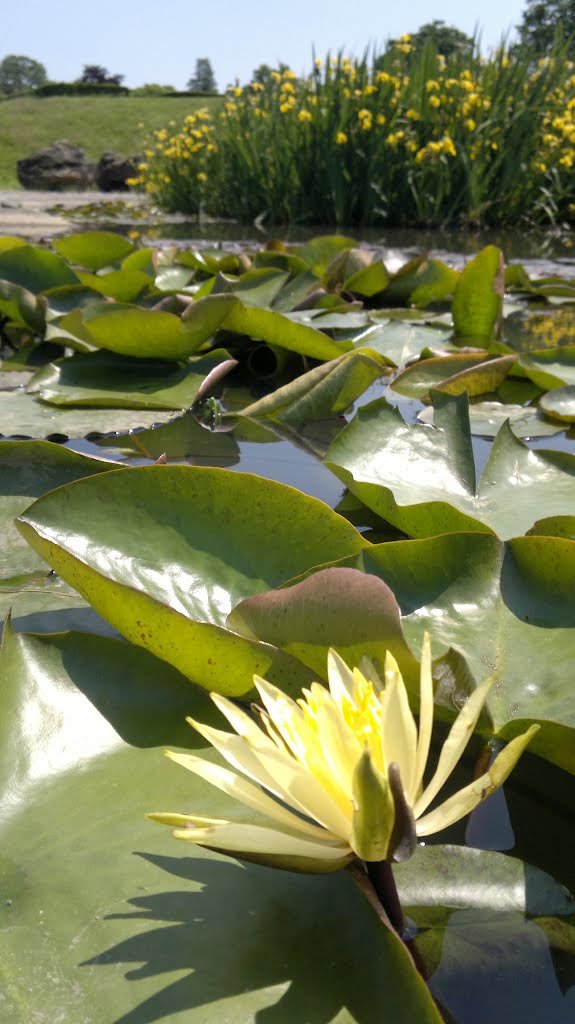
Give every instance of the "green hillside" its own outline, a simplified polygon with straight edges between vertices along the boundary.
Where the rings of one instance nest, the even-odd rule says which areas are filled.
[[[138,96],[123,96],[53,97],[39,98],[26,96],[0,102],[0,188],[9,189],[19,188],[16,173],[16,161],[57,140],[64,139],[83,148],[89,159],[96,162],[104,151],[109,150],[128,155],[142,151],[145,137],[148,132],[166,126],[171,120],[179,123],[189,113],[199,107],[209,107],[220,102],[217,98]]]

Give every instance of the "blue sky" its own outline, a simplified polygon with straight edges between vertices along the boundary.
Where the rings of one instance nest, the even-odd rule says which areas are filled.
[[[472,35],[476,26],[481,32],[483,52],[497,45],[503,35],[519,23],[525,4],[520,0],[486,0],[480,5],[462,4],[460,0],[409,0],[403,3],[386,4],[383,0],[282,0],[202,0],[123,0],[96,0],[92,3],[64,0],[26,0],[10,4],[10,11],[2,20],[0,59],[8,54],[22,54],[43,62],[52,80],[72,80],[80,76],[84,64],[102,64],[112,73],[123,73],[127,86],[134,87],[147,82],[158,82],[182,89],[193,72],[197,57],[209,57],[220,89],[238,77],[241,82],[249,81],[253,69],[262,63],[274,64],[281,59],[299,73],[310,70],[313,46],[320,57],[343,48],[349,55],[359,55],[369,43],[382,47],[386,39],[410,32],[437,18]]]

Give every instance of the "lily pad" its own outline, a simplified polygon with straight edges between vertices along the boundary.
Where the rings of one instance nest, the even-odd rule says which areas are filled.
[[[90,231],[81,233],[75,233],[53,240],[53,247],[63,257],[73,263],[93,271],[97,271],[109,265],[119,262],[134,252],[134,244],[118,233],[101,231]]]
[[[542,396],[539,403],[540,407],[547,416],[562,423],[575,423],[575,385],[571,384],[564,387],[555,388]]]
[[[319,360],[329,360],[341,355],[344,346],[338,345],[315,328],[301,323],[296,323],[278,312],[246,306],[235,294],[208,296],[191,304],[182,316],[182,322],[197,348],[212,337],[217,330],[223,330],[266,342]]]
[[[187,412],[168,422],[146,430],[134,431],[97,440],[96,444],[106,449],[117,449],[134,452],[154,460],[164,455],[170,460],[185,460],[192,465],[227,467],[237,464],[240,459],[240,451],[235,436],[235,431],[213,431],[200,424],[192,412]]]
[[[572,697],[572,664],[575,647],[575,600],[571,583],[575,565],[575,541],[561,537],[533,536],[516,538],[505,544],[489,534],[455,533],[418,540],[393,541],[372,546],[342,564],[355,566],[380,577],[392,590],[402,611],[401,627],[413,651],[420,651],[424,630],[430,631],[434,655],[444,654],[451,646],[463,655],[477,683],[492,675],[495,681],[488,704],[495,732],[508,740],[534,722],[542,724],[529,749],[575,775],[575,708]]]
[[[78,284],[79,280],[77,276],[62,257],[45,249],[30,245],[23,245],[0,250],[0,278],[10,282],[34,293],[43,292],[55,287],[71,284]]]
[[[183,368],[157,360],[147,360],[118,356],[104,350],[76,355],[72,358],[65,358],[49,364],[36,373],[28,388],[29,393],[36,394],[44,401],[56,406],[179,410],[190,407],[195,400],[204,380],[214,369],[231,359],[225,350],[218,349],[204,355],[192,358]]]
[[[150,427],[159,421],[169,418],[166,414],[162,416],[158,411],[113,409],[106,411],[94,409],[78,409],[60,408],[40,402],[20,389],[19,391],[0,392],[0,430],[10,437],[41,438],[50,438],[55,436],[59,440],[85,437],[93,433],[103,434],[114,431],[126,431],[133,428]]]
[[[383,518],[411,536],[422,537],[454,530],[471,529],[493,532],[504,539],[526,532],[542,516],[571,514],[575,497],[575,456],[566,454],[531,450],[515,437],[507,423],[500,428],[479,482],[476,477],[466,395],[450,397],[434,391],[434,427],[406,424],[398,411],[381,399],[362,407],[338,436],[327,453],[325,462],[361,500]]]
[[[564,429],[561,425],[549,421],[543,418],[536,408],[490,401],[482,401],[470,404],[469,409],[470,430],[473,435],[493,438],[497,435],[503,424],[507,421],[515,437],[524,438],[546,436],[552,436]],[[427,407],[418,414],[418,421],[432,425],[434,412],[432,407]]]
[[[164,745],[204,746],[204,741],[183,721],[186,712],[208,721],[214,714],[206,697],[148,653],[117,641],[79,636],[37,638],[8,632],[0,656],[0,670],[6,727],[0,747],[0,779],[5,811],[0,824],[2,905],[0,955],[7,971],[1,995],[4,1019],[83,1024],[88,1006],[93,1024],[108,1024],[113,1020],[185,1020],[193,1024],[243,1024],[271,1013],[278,1024],[312,1019],[330,1024],[362,1024],[375,1018],[381,1024],[440,1024],[440,1017],[403,944],[380,921],[344,871],[328,877],[296,875],[225,860],[211,853],[176,844],[166,832],[144,819],[144,812],[166,806],[192,806],[202,813],[225,815],[233,810],[234,802],[161,756]],[[56,982],[46,988],[47,974]]]
[[[444,355],[437,358],[425,358],[405,369],[395,377],[390,387],[402,394],[424,401],[429,400],[429,391],[433,388],[449,394],[461,394],[466,392],[470,397],[495,391],[510,371],[515,361],[515,356],[509,355],[493,358],[468,354]]]
[[[59,445],[43,441],[3,441],[0,446],[0,579],[5,579],[42,568],[47,572],[49,566],[26,544],[13,521],[34,499],[55,488],[76,479],[111,470],[115,467],[106,461],[98,461],[68,450]]]
[[[309,675],[295,660],[270,646],[246,640],[225,628],[227,613],[244,597],[272,588],[317,564],[358,551],[367,543],[353,527],[324,504],[288,487],[258,477],[217,469],[181,466],[153,466],[100,475],[95,490],[85,480],[53,492],[34,504],[18,521],[21,531],[36,551],[125,637],[157,654],[204,687],[237,695],[250,691],[254,673],[275,675],[278,685],[294,689]]]
[[[387,368],[384,360],[366,350],[349,353],[316,367],[241,410],[241,415],[256,418],[271,418],[293,425],[323,419],[348,409],[353,403],[372,383],[386,372]]]
[[[533,351],[526,355],[519,356],[519,365],[530,379],[542,389],[549,390],[565,385],[575,385],[575,344],[557,349],[552,349],[540,351]]]
[[[374,325],[354,337],[353,344],[355,349],[372,349],[386,358],[390,364],[400,369],[412,360],[418,358],[425,349],[443,348],[452,334],[451,330],[441,326],[436,327],[399,321],[390,321]]]
[[[476,342],[487,342],[498,335],[501,323],[504,287],[504,266],[502,253],[497,247],[490,245],[480,251],[466,266],[462,272],[456,285],[452,307],[452,312],[455,335],[459,339],[472,339]]]

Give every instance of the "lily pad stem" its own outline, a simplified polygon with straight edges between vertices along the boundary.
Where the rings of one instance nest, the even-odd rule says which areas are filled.
[[[406,924],[398,894],[390,862],[384,860],[375,862],[365,862],[368,876],[374,888],[378,898],[395,930],[402,937],[406,930]]]

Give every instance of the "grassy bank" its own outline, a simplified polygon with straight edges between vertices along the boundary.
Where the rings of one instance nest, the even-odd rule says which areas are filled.
[[[57,140],[65,138],[84,149],[90,160],[97,161],[104,151],[111,150],[127,155],[141,152],[145,135],[164,126],[171,120],[180,121],[192,111],[201,106],[209,109],[219,104],[219,100],[190,98],[89,96],[85,97],[22,97],[0,103],[0,188],[11,189],[19,187],[16,174],[16,161]]]

